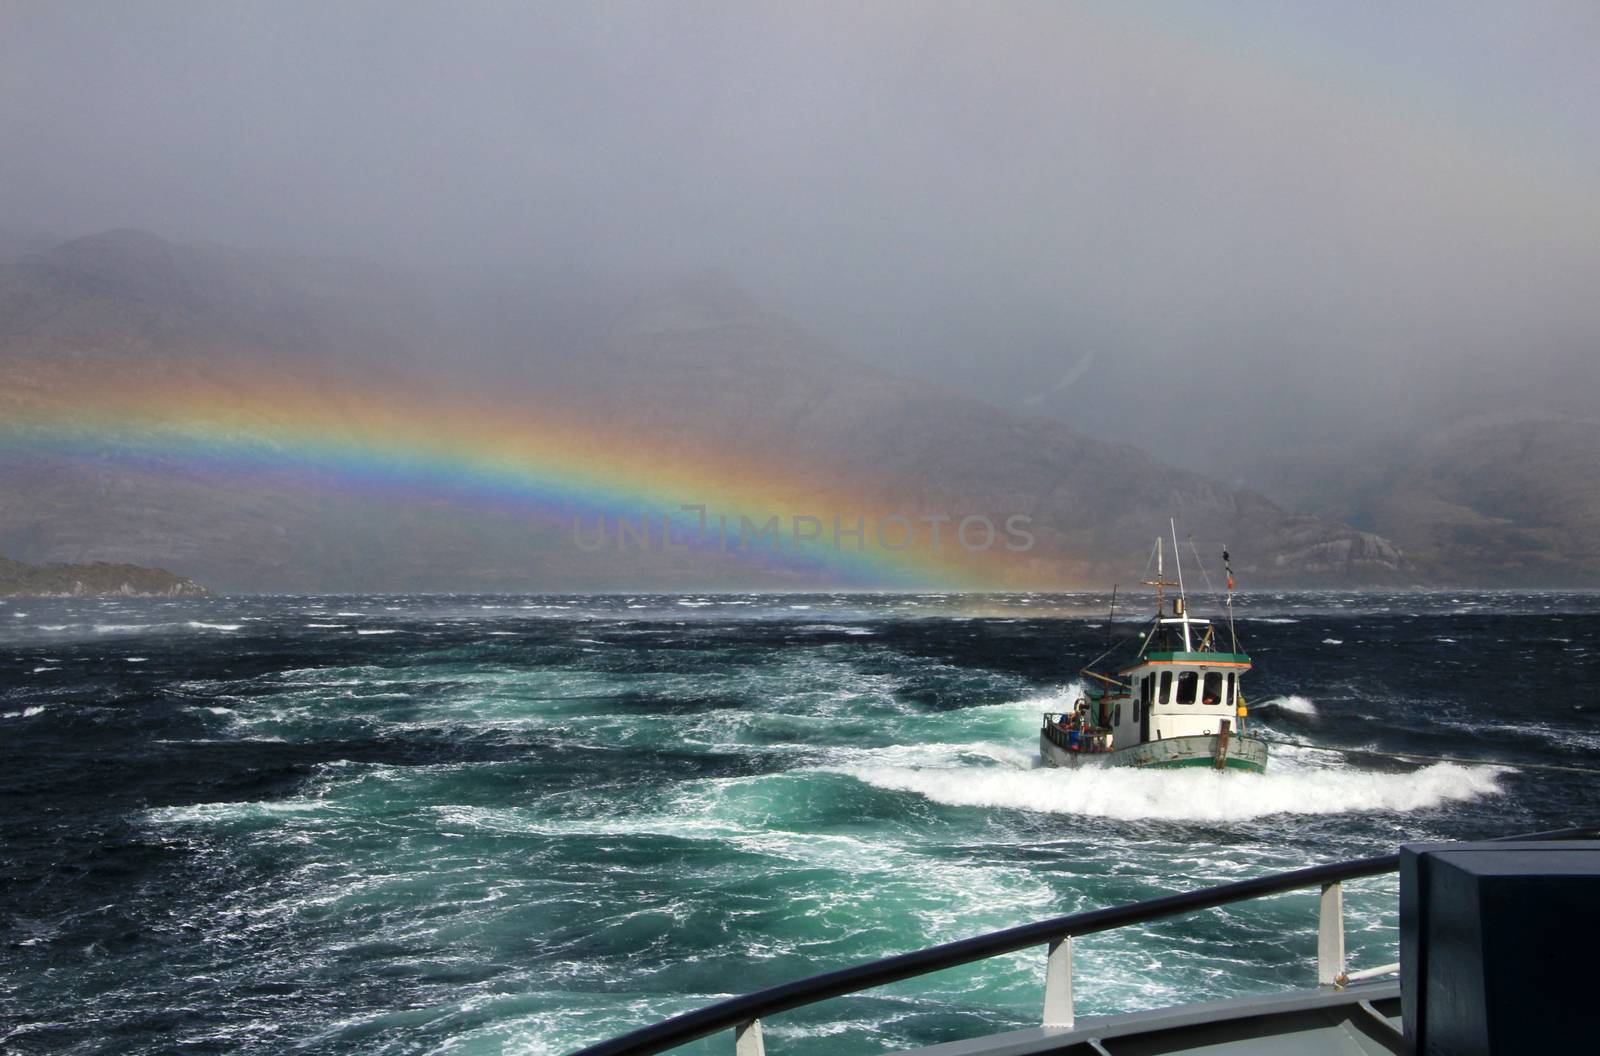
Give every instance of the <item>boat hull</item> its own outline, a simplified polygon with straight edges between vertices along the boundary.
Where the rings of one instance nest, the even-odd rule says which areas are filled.
[[[1064,749],[1041,733],[1040,752],[1045,765],[1054,767],[1115,766],[1167,769],[1193,767],[1216,768],[1219,736],[1214,734],[1176,737],[1148,742],[1109,752],[1074,752]],[[1230,736],[1223,760],[1225,769],[1259,773],[1265,770],[1268,758],[1266,741],[1250,737]]]

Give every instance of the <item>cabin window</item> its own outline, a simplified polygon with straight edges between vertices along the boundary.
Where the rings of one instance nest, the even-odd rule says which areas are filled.
[[[1206,705],[1216,705],[1222,702],[1223,676],[1220,672],[1207,672],[1204,677],[1204,684],[1202,700]]]
[[[1171,699],[1171,690],[1172,674],[1169,670],[1161,673],[1161,680],[1157,699],[1157,703],[1164,704],[1170,703]]]
[[[1192,705],[1195,701],[1198,682],[1198,674],[1194,671],[1183,671],[1178,673],[1176,703],[1180,705]]]
[[[1233,707],[1237,702],[1235,674],[1230,672],[1227,676],[1227,691],[1226,700],[1229,706]]]

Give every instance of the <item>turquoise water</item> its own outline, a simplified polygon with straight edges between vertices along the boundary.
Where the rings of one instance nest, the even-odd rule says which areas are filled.
[[[1397,764],[1279,746],[1267,775],[1038,769],[1037,721],[1079,695],[1073,671],[1108,635],[1098,597],[754,597],[292,598],[14,602],[2,608],[7,870],[2,1041],[15,1052],[190,1052],[559,1053],[733,994],[884,955],[1042,918],[1327,860],[1391,850],[1401,840],[1475,836],[1593,819],[1592,780],[1490,767]],[[1580,764],[1599,748],[1593,665],[1578,624],[1597,604],[1588,596],[1314,596],[1255,599],[1240,630],[1259,667],[1247,685],[1263,735],[1307,742]],[[1080,940],[1075,958],[1080,1016],[1313,984],[1314,892]],[[764,1025],[774,1053],[870,1053],[1036,1023],[1042,998],[1042,948],[781,1016]],[[1379,877],[1346,891],[1352,966],[1396,960],[1395,882]],[[1484,699],[1526,700],[1514,720]],[[731,1052],[727,1036],[682,1051]]]

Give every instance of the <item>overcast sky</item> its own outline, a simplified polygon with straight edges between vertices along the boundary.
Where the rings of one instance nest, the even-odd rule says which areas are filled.
[[[1101,3],[187,3],[0,0],[0,226],[73,235],[130,225],[173,237],[453,267],[726,268],[752,290],[855,353],[1124,439],[1147,438],[1176,460],[1217,469],[1219,446],[1281,442],[1297,429],[1336,438],[1458,387],[1520,383],[1514,398],[1578,400],[1570,386],[1600,355],[1600,4]],[[1212,401],[1239,407],[1233,427]]]

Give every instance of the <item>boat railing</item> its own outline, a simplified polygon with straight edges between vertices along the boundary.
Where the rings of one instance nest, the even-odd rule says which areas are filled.
[[[1075,744],[1072,739],[1072,731],[1064,728],[1049,720],[1048,714],[1042,730],[1045,737],[1064,751],[1088,754],[1110,752],[1109,731],[1093,727],[1081,730]]]
[[[1072,946],[1074,938],[1312,887],[1320,888],[1317,939],[1317,979],[1320,987],[1337,987],[1398,972],[1398,963],[1352,972],[1346,970],[1342,886],[1346,881],[1398,872],[1398,853],[1319,865],[1118,906],[1048,919],[825,973],[732,998],[581,1049],[572,1056],[651,1056],[728,1029],[734,1031],[736,1056],[764,1056],[761,1020],[787,1011],[923,975],[1035,947],[1046,949],[1042,1023],[1046,1026],[1069,1028],[1074,1024]],[[1524,841],[1600,838],[1600,827],[1582,827],[1501,838]]]

